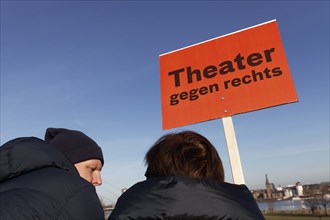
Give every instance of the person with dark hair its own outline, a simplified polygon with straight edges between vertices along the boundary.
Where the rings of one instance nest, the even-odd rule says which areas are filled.
[[[37,219],[48,220],[104,220],[104,212],[101,204],[96,192],[95,187],[102,183],[100,174],[104,161],[101,148],[93,140],[83,133],[78,131],[60,128],[48,128],[45,135],[45,141],[35,137],[23,137],[14,139],[6,143],[0,147],[0,219],[11,220],[33,220]]]
[[[171,133],[164,136],[157,140],[155,144],[150,148],[145,157],[147,168],[145,175],[147,179],[134,185],[120,196],[113,211],[109,217],[109,220],[151,219],[178,219],[182,220],[189,219],[203,220],[208,219],[239,220],[265,220],[257,204],[249,190],[245,185],[237,185],[224,182],[224,171],[222,162],[215,148],[208,139],[198,133],[191,131],[183,131],[178,133]]]

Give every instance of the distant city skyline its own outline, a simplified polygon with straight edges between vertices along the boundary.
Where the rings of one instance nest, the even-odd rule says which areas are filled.
[[[228,154],[221,119],[214,120],[162,131],[162,113],[160,95],[160,76],[159,55],[275,19],[278,24],[287,60],[298,96],[299,102],[232,116],[246,185],[251,189],[264,187],[266,173],[275,185],[286,185],[294,183],[311,184],[329,180],[329,71],[329,1],[140,1],[94,1],[90,0],[64,1],[23,1],[1,1],[1,39],[0,140],[1,144],[17,137],[32,136],[43,138],[47,127],[62,127],[82,131],[94,139],[103,149],[105,163],[102,171],[103,183],[96,191],[109,203],[117,199],[123,188],[128,188],[137,182],[144,180],[145,167],[144,160],[145,153],[159,137],[170,132],[192,130],[201,133],[215,145],[224,164],[226,182],[233,182]]]
[[[298,180],[295,182],[283,185],[279,184],[278,185],[275,179],[275,181],[271,180],[271,178],[266,174],[264,174],[268,177],[269,183],[274,184],[275,187],[286,187],[296,185],[298,183],[305,185],[319,184],[321,183],[330,182],[330,180],[326,180],[318,182],[308,183],[304,183]],[[264,184],[266,187],[266,176],[265,178]],[[250,190],[254,190],[256,189],[252,189]],[[261,187],[260,189],[262,189]]]

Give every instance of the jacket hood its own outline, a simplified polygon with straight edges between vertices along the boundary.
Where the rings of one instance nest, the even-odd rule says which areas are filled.
[[[42,140],[35,137],[23,137],[14,139],[6,143],[0,147],[0,182],[4,181],[34,170],[39,169],[46,167],[53,167],[64,170],[79,176],[78,172],[74,166],[59,150],[52,146],[46,143]]]

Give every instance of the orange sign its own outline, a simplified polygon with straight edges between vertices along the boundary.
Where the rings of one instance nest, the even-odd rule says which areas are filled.
[[[288,103],[297,102],[298,100],[280,36],[276,20],[268,22],[184,48],[160,55],[160,74],[163,129],[168,129],[214,119]]]

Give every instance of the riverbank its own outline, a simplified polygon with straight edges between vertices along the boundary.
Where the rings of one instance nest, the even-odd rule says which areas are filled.
[[[278,215],[264,215],[265,219],[268,220],[330,220],[330,216],[322,216],[300,215],[290,215],[280,214]]]
[[[330,215],[326,215],[323,210],[316,210],[313,216],[310,210],[274,210],[268,211],[270,210],[264,210],[266,211],[262,211],[263,215],[265,216],[266,220],[330,220]]]

